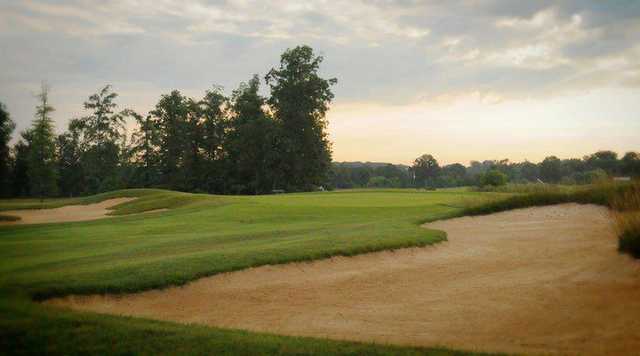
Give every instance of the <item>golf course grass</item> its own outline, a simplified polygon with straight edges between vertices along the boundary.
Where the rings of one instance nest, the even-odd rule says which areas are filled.
[[[84,222],[13,226],[0,226],[0,270],[0,349],[16,353],[93,354],[118,353],[175,354],[179,353],[256,354],[400,354],[407,353],[456,354],[445,349],[419,349],[260,334],[129,318],[71,312],[38,305],[34,300],[73,294],[112,293],[132,292],[183,284],[201,277],[255,266],[318,259],[336,255],[351,255],[375,251],[433,244],[446,239],[444,232],[422,229],[419,223],[457,214],[466,207],[505,196],[504,194],[461,191],[428,192],[412,190],[369,190],[257,196],[218,196],[143,189],[118,191],[91,197],[45,201],[0,200],[0,211],[22,208],[57,207],[69,204],[87,204],[117,197],[135,197],[139,199],[116,206],[112,213],[113,218]],[[117,216],[165,208],[170,211],[141,215]]]

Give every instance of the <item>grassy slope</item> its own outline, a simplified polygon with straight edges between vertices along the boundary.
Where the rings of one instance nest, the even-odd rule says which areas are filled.
[[[117,206],[114,215],[163,208],[174,208],[166,213],[118,217],[99,221],[28,226],[0,226],[0,299],[6,299],[0,306],[0,314],[5,315],[0,326],[0,350],[16,350],[28,346],[34,352],[75,353],[103,353],[107,351],[157,353],[200,353],[208,351],[251,354],[260,353],[374,353],[391,354],[420,352],[449,353],[439,349],[402,349],[353,343],[266,335],[201,327],[187,327],[171,323],[66,312],[32,304],[29,299],[77,293],[130,292],[184,283],[203,276],[260,265],[315,259],[339,254],[348,255],[379,250],[432,244],[446,238],[442,232],[425,230],[419,227],[420,222],[455,214],[472,201],[490,198],[492,194],[463,192],[422,192],[397,190],[298,194],[250,197],[225,197],[150,190],[128,190],[76,200],[56,200],[53,205],[88,203],[119,196],[137,196],[141,199]],[[0,209],[15,208],[15,202],[1,201]]]

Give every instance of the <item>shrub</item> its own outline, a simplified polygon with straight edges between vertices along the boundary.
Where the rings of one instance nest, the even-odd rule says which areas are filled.
[[[479,180],[480,186],[492,186],[494,187],[506,185],[508,179],[507,175],[497,170],[493,169],[488,171],[481,175]]]

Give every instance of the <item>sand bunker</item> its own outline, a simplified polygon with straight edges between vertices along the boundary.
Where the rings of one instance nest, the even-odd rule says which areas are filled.
[[[20,217],[20,220],[7,222],[0,222],[0,224],[28,224],[51,223],[81,221],[93,220],[108,217],[111,208],[117,205],[137,199],[138,198],[115,198],[106,200],[96,204],[80,205],[72,205],[49,209],[31,209],[7,211],[0,212],[4,215],[8,215]]]
[[[205,278],[184,286],[123,296],[68,297],[47,302],[76,309],[284,334],[426,346],[443,345],[461,349],[529,353],[594,354],[631,354],[640,351],[640,263],[618,253],[607,210],[601,207],[566,204],[512,211],[481,217],[468,217],[432,223],[426,227],[448,231],[449,241],[435,246],[328,259],[315,262],[262,267]]]

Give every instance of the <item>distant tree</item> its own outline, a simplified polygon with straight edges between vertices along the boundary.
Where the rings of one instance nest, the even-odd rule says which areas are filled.
[[[154,110],[151,113],[158,127],[159,133],[159,156],[161,176],[161,183],[168,188],[181,190],[184,189],[184,173],[182,169],[183,161],[183,155],[185,148],[185,129],[187,117],[189,110],[188,99],[181,94],[177,89],[166,95],[162,95]]]
[[[593,170],[585,172],[583,176],[584,176],[584,181],[582,182],[588,184],[601,182],[606,181],[609,177],[606,171],[602,169],[598,168]]]
[[[229,124],[230,128],[227,145],[234,183],[246,185],[246,192],[253,194],[268,192],[273,188],[273,184],[277,179],[274,175],[277,168],[276,153],[276,141],[277,129],[274,122],[263,109],[267,100],[259,95],[259,78],[256,74],[248,83],[242,83],[238,89],[233,92],[231,102],[232,119]]]
[[[120,186],[119,177],[119,165],[122,151],[121,146],[125,138],[124,129],[124,117],[116,111],[117,107],[115,100],[119,94],[112,91],[111,86],[107,85],[101,89],[98,93],[92,94],[84,104],[84,108],[90,112],[87,116],[78,119],[75,123],[77,129],[82,131],[83,143],[82,165],[87,184],[87,188],[90,193],[96,193],[116,189]]]
[[[272,92],[268,102],[276,119],[280,125],[279,146],[281,160],[282,186],[289,190],[309,190],[326,182],[331,161],[331,147],[326,130],[327,126],[325,115],[334,96],[330,87],[338,82],[335,78],[327,79],[320,77],[319,70],[323,57],[315,55],[310,46],[299,46],[283,52],[279,67],[271,69],[265,78]]]
[[[148,187],[156,185],[160,182],[159,171],[159,164],[160,160],[159,153],[160,140],[159,135],[159,131],[156,123],[150,115],[144,116],[132,110],[126,110],[122,113],[128,117],[132,117],[137,124],[137,128],[132,135],[132,155],[135,167],[134,182],[137,186]]]
[[[55,195],[57,192],[57,179],[55,155],[55,138],[53,126],[53,121],[49,115],[55,109],[49,104],[48,91],[48,87],[43,83],[40,93],[37,96],[39,103],[36,108],[36,116],[31,129],[22,135],[29,146],[28,171],[27,169],[32,194],[41,198],[47,196]]]
[[[496,169],[492,169],[482,174],[479,180],[480,186],[495,186],[493,187],[505,185],[508,181],[508,176],[504,173]]]
[[[227,133],[229,126],[227,108],[229,99],[224,95],[218,86],[206,91],[204,98],[199,102],[199,106],[201,113],[202,136],[201,140],[202,150],[204,157],[204,176],[202,182],[203,189],[210,192],[226,192],[227,188],[228,167],[224,165],[226,157],[229,153],[226,146]]]
[[[9,185],[10,187],[10,180],[12,164],[11,159],[9,143],[12,134],[15,128],[15,124],[11,119],[6,107],[0,101],[0,196],[7,196],[10,192]]]
[[[632,152],[628,152],[623,156],[621,164],[622,173],[628,176],[633,176],[635,177],[640,176],[640,154],[637,152],[630,151]]]
[[[544,159],[540,164],[540,173],[542,180],[546,183],[555,183],[559,182],[562,177],[562,161],[555,156],[549,156]]]
[[[585,158],[585,162],[590,169],[600,169],[604,170],[607,174],[612,175],[617,174],[618,170],[618,164],[617,153],[612,151],[599,151]]]
[[[78,131],[73,129],[62,134],[57,137],[58,175],[58,186],[62,195],[67,196],[74,196],[82,194],[85,190],[85,178],[82,163],[82,150],[80,144],[80,135]]]
[[[465,185],[466,181],[467,172],[466,167],[459,163],[452,164],[443,166],[440,172],[441,187],[452,187]]]
[[[12,195],[16,197],[22,197],[30,195],[31,191],[31,186],[29,181],[28,168],[28,163],[30,155],[30,147],[24,140],[24,132],[23,134],[23,138],[16,143],[12,149],[14,158],[13,163],[11,179],[12,191]]]
[[[525,160],[524,162],[520,163],[520,174],[521,178],[529,182],[536,182],[537,180],[540,176],[540,171],[538,165],[535,164]]]
[[[375,176],[370,178],[368,183],[367,186],[373,188],[380,188],[391,187],[394,183],[389,179],[383,176]]]
[[[440,171],[440,167],[436,159],[432,155],[428,154],[425,154],[415,159],[413,164],[411,170],[414,176],[414,183],[416,187],[427,187],[432,180],[436,178]]]

